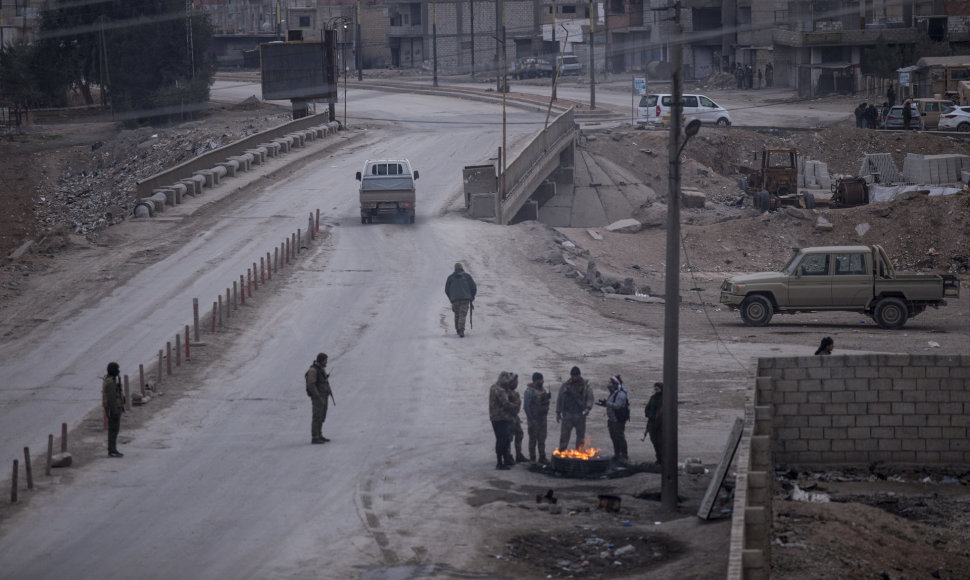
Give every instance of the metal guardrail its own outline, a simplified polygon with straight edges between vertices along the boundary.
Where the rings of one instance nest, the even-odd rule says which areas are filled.
[[[327,112],[308,116],[250,136],[231,143],[137,182],[137,199],[149,197],[154,189],[190,176],[196,171],[208,169],[229,157],[243,154],[247,150],[256,148],[260,144],[286,135],[329,122],[329,115]]]
[[[557,117],[548,127],[534,137],[507,167],[502,178],[506,188],[501,204],[501,215],[498,221],[504,224],[516,213],[531,193],[529,185],[537,176],[531,175],[550,155],[556,155],[574,139],[576,128],[573,108],[570,108]],[[537,178],[545,179],[545,174]]]

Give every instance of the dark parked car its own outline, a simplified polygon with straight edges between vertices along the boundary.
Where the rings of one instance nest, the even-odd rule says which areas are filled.
[[[885,120],[883,128],[890,130],[899,130],[904,129],[903,114],[903,105],[894,105],[890,110]],[[915,103],[910,104],[912,115],[910,125],[910,130],[924,130],[925,126],[924,121]]]

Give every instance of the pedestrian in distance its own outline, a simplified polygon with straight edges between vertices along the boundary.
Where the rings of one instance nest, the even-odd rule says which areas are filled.
[[[328,409],[328,398],[333,400],[333,394],[329,382],[329,375],[326,371],[328,356],[324,353],[319,353],[305,375],[307,395],[311,398],[312,408],[311,431],[311,444],[321,444],[331,441],[322,435],[322,426],[325,421]]]
[[[518,382],[517,374],[510,384],[510,398],[515,406],[515,411],[512,418],[511,431],[513,443],[515,451],[515,463],[526,463],[528,460],[522,452],[524,434],[519,413],[522,407],[522,398],[517,390]]]
[[[910,130],[910,127],[912,119],[911,101],[907,99],[904,103],[902,107],[903,128],[907,131]]]
[[[532,376],[532,382],[528,384],[524,394],[524,407],[527,420],[529,455],[529,460],[535,463],[538,450],[538,460],[540,464],[547,464],[545,449],[547,434],[547,422],[550,405],[551,393],[544,389],[544,379],[542,373],[536,372]]]
[[[451,303],[454,314],[455,329],[459,337],[464,337],[466,319],[470,310],[474,309],[473,303],[477,292],[477,287],[472,276],[465,272],[460,262],[455,264],[453,273],[448,276],[445,287],[446,294]]]
[[[110,362],[107,366],[107,373],[103,380],[102,391],[102,405],[107,418],[108,432],[108,457],[120,458],[124,455],[117,450],[117,440],[120,430],[120,421],[125,409],[125,399],[120,378],[120,368],[118,363]]]
[[[874,103],[869,103],[866,109],[865,114],[867,128],[872,129],[876,129],[878,125],[878,119],[879,115]]]
[[[817,355],[831,355],[834,348],[834,340],[830,337],[824,337],[821,342],[818,348],[814,354]]]
[[[663,384],[657,381],[654,385],[654,393],[649,399],[644,411],[647,421],[646,431],[644,439],[648,434],[654,450],[656,458],[656,464],[662,464],[662,394]]]
[[[854,111],[854,114],[857,128],[864,128],[864,119],[865,103],[862,103],[856,107]]]
[[[760,90],[762,84],[763,78],[763,74],[761,69],[759,68],[757,71],[757,84],[758,82],[757,88]]]
[[[765,65],[765,77],[766,87],[773,87],[773,66],[770,62]]]
[[[515,463],[511,454],[512,422],[518,408],[512,396],[513,382],[517,383],[517,374],[507,371],[502,371],[499,375],[498,380],[489,388],[489,416],[495,436],[495,452],[497,460],[496,470],[509,470]]]
[[[896,94],[894,88],[892,84],[890,84],[886,94],[887,100],[889,107],[891,107],[895,105],[896,98]]]
[[[583,378],[579,367],[573,366],[570,372],[570,378],[561,385],[557,400],[556,415],[557,423],[561,423],[560,443],[558,448],[560,452],[566,451],[573,429],[576,433],[576,450],[583,450],[585,443],[586,419],[594,403],[593,393],[588,381]]]
[[[625,426],[630,417],[629,404],[629,394],[623,385],[621,376],[617,374],[610,378],[608,385],[609,394],[607,398],[601,400],[597,403],[606,408],[608,430],[614,449],[614,461],[624,463],[628,461],[628,450],[625,435]]]

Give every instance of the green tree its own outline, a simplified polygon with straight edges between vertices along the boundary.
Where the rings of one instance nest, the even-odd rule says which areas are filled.
[[[79,90],[88,103],[93,102],[91,87],[99,84],[103,97],[109,100],[114,111],[122,113],[130,123],[165,120],[189,113],[208,100],[213,71],[206,56],[211,40],[212,29],[206,15],[200,12],[191,13],[191,48],[188,40],[184,0],[56,0],[45,9],[41,19],[41,39],[38,49],[50,65],[44,68],[42,90],[52,95],[63,94],[68,90]]]
[[[35,73],[35,51],[23,42],[0,47],[0,105],[7,107],[11,118],[18,128],[22,126],[27,112],[31,109],[42,105],[42,95],[38,89]]]

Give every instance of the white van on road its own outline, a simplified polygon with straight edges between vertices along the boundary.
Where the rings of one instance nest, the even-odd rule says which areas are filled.
[[[698,118],[702,123],[723,126],[728,126],[732,124],[730,113],[711,99],[703,95],[691,94],[683,94],[683,112],[685,123]],[[641,97],[638,109],[637,124],[652,124],[662,122],[670,112],[673,98],[671,94],[649,94]]]

